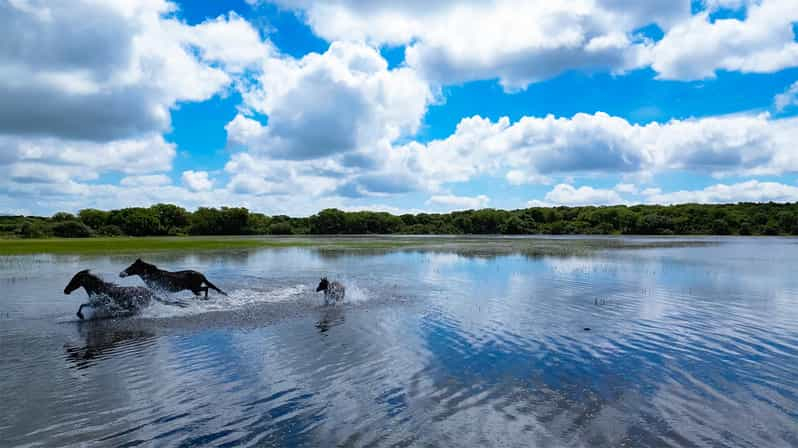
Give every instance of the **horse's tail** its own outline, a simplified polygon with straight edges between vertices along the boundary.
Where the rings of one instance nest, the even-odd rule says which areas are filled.
[[[206,285],[210,288],[216,291],[225,296],[229,295],[223,291],[213,284],[203,275],[203,280]]]

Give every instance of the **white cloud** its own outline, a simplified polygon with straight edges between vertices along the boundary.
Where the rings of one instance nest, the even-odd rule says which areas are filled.
[[[300,11],[316,34],[330,41],[356,41],[379,45],[406,45],[406,62],[436,84],[449,84],[481,79],[497,79],[509,91],[521,89],[529,84],[572,70],[621,72],[651,65],[662,79],[689,80],[712,78],[717,70],[768,73],[798,65],[798,44],[795,40],[792,24],[798,20],[798,10],[792,0],[705,0],[705,11],[692,14],[690,0],[633,1],[629,0],[554,0],[533,2],[521,0],[409,2],[346,0],[315,2],[304,0],[276,0],[280,5]],[[656,43],[635,34],[636,29],[655,23],[665,32],[665,37]],[[745,19],[713,19],[711,15],[716,9],[745,9]]]
[[[638,189],[636,185],[632,184],[624,183],[618,183],[614,188],[614,190],[620,193],[631,194],[636,194],[638,193]]]
[[[625,0],[554,0],[535,2],[520,0],[423,2],[419,1],[401,2],[347,0],[328,2],[311,2],[303,0],[277,0],[281,5],[304,11],[303,15],[316,33],[328,40],[364,41],[376,45],[386,44],[407,45],[406,58],[409,65],[437,83],[447,84],[479,79],[499,78],[502,85],[511,91],[572,69],[622,71],[637,67],[646,62],[648,42],[633,35],[633,30],[654,22],[667,29],[674,23],[690,16],[689,0],[661,0],[642,2]]]
[[[614,203],[624,194],[638,195],[638,186],[622,183],[608,190],[572,186],[574,177],[620,173],[625,182],[644,183],[655,174],[679,169],[715,176],[777,174],[797,171],[798,118],[774,119],[767,114],[728,116],[635,125],[622,118],[600,113],[495,120],[476,116],[462,119],[450,137],[423,143],[414,140],[441,85],[476,79],[497,79],[510,91],[572,69],[618,72],[651,64],[663,79],[711,78],[716,70],[769,71],[796,64],[792,24],[795,12],[785,0],[706,0],[708,9],[748,7],[746,19],[710,21],[706,13],[690,16],[690,1],[570,0],[531,2],[518,0],[421,2],[280,0],[283,6],[302,10],[316,33],[334,41],[326,52],[296,59],[279,53],[251,24],[233,12],[194,26],[181,22],[173,4],[163,0],[58,3],[22,0],[0,3],[0,37],[6,37],[0,56],[0,191],[12,197],[0,204],[5,209],[31,209],[88,202],[118,206],[146,200],[202,204],[250,205],[267,211],[314,212],[323,206],[345,206],[362,197],[383,199],[420,190],[431,196],[428,205],[477,208],[487,206],[487,196],[463,197],[448,195],[446,185],[484,176],[502,179],[513,185],[560,183],[545,197],[546,203]],[[160,135],[170,129],[170,111],[184,101],[203,101],[234,87],[243,95],[238,114],[226,127],[233,154],[225,167],[229,183],[214,182],[206,171],[184,171],[178,186],[168,176],[177,148]],[[407,44],[407,63],[391,69],[375,45]],[[633,34],[633,30],[655,21],[667,36],[656,44]],[[774,100],[778,111],[795,102],[795,85]],[[117,185],[96,184],[108,171],[127,176]],[[643,190],[645,198],[662,193]]]
[[[545,196],[545,202],[549,204],[573,206],[592,205],[612,205],[621,204],[626,203],[615,190],[603,189],[598,189],[588,186],[584,186],[577,188],[567,184],[558,184],[549,192]]]
[[[429,87],[409,68],[388,69],[387,63],[376,50],[365,45],[336,42],[323,54],[311,53],[298,60],[289,57],[269,58],[263,62],[261,75],[254,86],[243,92],[246,108],[268,116],[268,125],[262,125],[252,118],[240,115],[227,125],[228,137],[233,144],[246,146],[250,151],[279,159],[304,160],[344,154],[361,150],[370,157],[400,137],[414,134],[418,130],[428,105],[433,98]]]
[[[654,48],[651,55],[653,68],[661,79],[691,80],[715,77],[716,70],[738,71],[749,73],[769,73],[798,65],[798,47],[793,30],[793,23],[798,21],[798,8],[793,0],[763,0],[756,2],[747,2],[747,16],[744,20],[734,19],[710,20],[710,10],[698,14],[674,26]],[[739,7],[742,2],[736,1],[710,2],[710,8],[725,7]]]
[[[189,170],[183,172],[181,177],[183,183],[189,190],[197,192],[202,191],[210,191],[213,187],[213,182],[209,177],[208,171],[197,171]]]
[[[259,42],[257,33],[247,22],[233,14],[195,26],[188,26],[169,15],[175,10],[174,4],[161,0],[138,2],[76,0],[72,2],[31,1],[0,2],[0,36],[4,42],[0,49],[0,133],[23,135],[43,135],[72,139],[88,139],[100,141],[134,138],[139,135],[167,130],[170,122],[169,110],[181,101],[204,101],[230,84],[231,77],[225,70],[228,66],[237,69],[255,59],[255,53],[267,50],[266,45]],[[47,107],[41,107],[40,98],[47,98]]]
[[[77,202],[102,201],[105,193],[122,197],[131,193],[129,204],[156,194],[180,200],[193,196],[186,190],[170,186],[171,180],[162,173],[169,171],[177,150],[173,143],[166,142],[161,134],[170,129],[170,111],[182,102],[203,101],[224,92],[241,71],[254,67],[274,50],[247,21],[232,13],[192,26],[177,19],[175,4],[164,0],[50,2],[42,0],[0,1],[0,109],[0,190],[26,209],[66,208]],[[117,186],[87,183],[109,172],[127,174]],[[115,208],[124,202],[108,201]],[[145,193],[147,187],[158,193]]]
[[[694,203],[725,203],[748,202],[798,202],[798,187],[775,182],[761,182],[756,179],[744,182],[732,184],[719,184],[707,187],[701,190],[687,190],[665,193],[657,191],[645,191],[647,202],[661,204]]]
[[[166,171],[170,169],[172,160],[175,155],[175,145],[167,142],[159,135],[152,135],[132,140],[117,140],[104,143],[89,141],[72,141],[49,137],[40,138],[9,136],[0,136],[0,151],[3,155],[0,161],[0,174],[6,170],[10,170],[12,180],[22,181],[14,176],[15,170],[25,170],[20,167],[34,167],[40,177],[92,179],[104,172],[110,171],[131,174],[141,174]]]
[[[257,30],[246,20],[231,11],[227,16],[220,16],[215,19],[208,20],[195,26],[181,26],[180,28],[183,33],[182,39],[187,43],[195,47],[200,51],[202,60],[220,62],[227,71],[236,73],[249,68],[255,68],[257,64],[267,57],[275,55],[276,51],[268,41],[262,40]]]
[[[395,148],[390,154],[387,165],[399,167],[426,180],[431,189],[445,183],[468,181],[479,175],[504,175],[511,183],[519,184],[528,179],[545,179],[555,176],[625,173],[635,175],[673,170],[685,170],[720,176],[732,174],[777,174],[798,171],[798,158],[792,142],[798,139],[798,118],[774,120],[767,115],[740,115],[688,120],[675,120],[662,124],[634,125],[621,118],[597,113],[592,115],[578,114],[571,118],[526,117],[512,124],[506,117],[494,122],[481,117],[468,118],[461,121],[454,134],[445,139],[422,144],[414,142]]]
[[[442,206],[446,207],[450,210],[477,209],[485,208],[490,201],[489,197],[485,195],[480,195],[472,197],[468,196],[442,195],[434,195],[429,198],[426,205]]]
[[[789,107],[798,105],[798,81],[787,88],[784,93],[777,95],[774,99],[775,108],[779,112],[783,111]]]
[[[662,191],[660,188],[656,187],[650,187],[645,189],[640,193],[645,196],[659,195]]]
[[[292,161],[272,160],[245,153],[234,154],[225,167],[225,171],[232,176],[226,188],[233,193],[238,194],[256,196],[298,196],[310,198],[317,200],[320,196],[331,194],[343,181],[343,175],[334,162],[326,160],[312,161]]]
[[[506,180],[512,185],[537,184],[549,185],[553,182],[550,178],[537,174],[529,173],[519,169],[514,169],[507,172],[505,176]]]
[[[128,176],[120,180],[120,185],[128,187],[159,187],[171,184],[171,180],[168,176],[160,174],[154,175]]]

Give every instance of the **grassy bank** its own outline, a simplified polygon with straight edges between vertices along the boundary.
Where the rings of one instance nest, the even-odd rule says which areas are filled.
[[[318,239],[298,237],[233,237],[139,237],[57,238],[35,239],[0,239],[0,255],[18,255],[44,253],[59,254],[108,253],[126,253],[183,250],[187,251],[258,248],[311,247],[384,248],[402,247],[413,243],[406,241],[399,241],[333,238],[329,239]]]
[[[512,238],[489,236],[437,236],[429,237],[407,236],[291,236],[285,237],[271,236],[185,237],[105,237],[83,238],[9,239],[0,239],[0,255],[53,254],[90,254],[139,253],[163,251],[192,251],[270,248],[305,247],[323,250],[374,250],[417,249],[434,250],[486,256],[511,253],[519,253],[531,256],[550,255],[572,255],[595,250],[618,248],[638,248],[706,244],[699,241],[688,242],[667,238],[642,242],[634,242],[622,239],[593,238],[563,239],[530,237],[522,238]]]

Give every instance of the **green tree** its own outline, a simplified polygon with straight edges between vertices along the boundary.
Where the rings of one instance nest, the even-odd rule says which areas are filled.
[[[71,221],[75,220],[75,216],[69,213],[65,212],[56,212],[51,218],[52,221],[55,222]]]
[[[79,212],[78,216],[80,220],[85,224],[93,229],[99,229],[107,224],[109,219],[110,213],[105,211],[94,209],[84,209]]]
[[[184,208],[170,204],[157,204],[150,207],[150,209],[154,215],[158,218],[162,232],[166,234],[174,234],[178,233],[188,225],[189,221],[189,214]]]
[[[161,234],[162,230],[158,217],[151,209],[143,208],[126,208],[124,209],[112,211],[109,218],[109,223],[117,226],[121,228],[125,234],[132,236],[149,236]]]
[[[289,235],[293,233],[291,225],[287,222],[278,222],[272,223],[269,227],[269,234],[276,235]]]
[[[321,210],[318,214],[311,216],[310,221],[310,231],[314,234],[337,234],[344,233],[346,229],[346,220],[347,214],[340,210],[333,208]]]

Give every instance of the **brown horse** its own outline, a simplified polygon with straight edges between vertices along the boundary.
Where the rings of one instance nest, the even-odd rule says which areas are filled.
[[[199,296],[203,291],[207,299],[209,288],[214,290],[226,296],[227,294],[210,282],[202,273],[192,270],[188,270],[173,272],[159,269],[154,265],[138,259],[118,275],[121,277],[126,277],[132,275],[137,275],[141,277],[144,282],[149,288],[170,292],[177,292],[185,290],[189,290],[193,292],[195,296]]]

